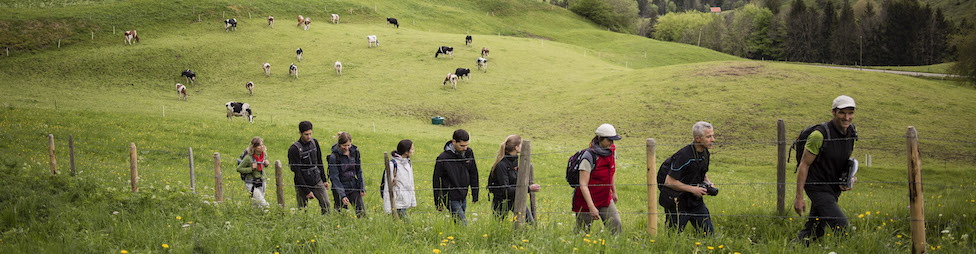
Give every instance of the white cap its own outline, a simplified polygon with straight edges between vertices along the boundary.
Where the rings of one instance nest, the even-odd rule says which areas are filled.
[[[595,133],[597,136],[604,137],[608,138],[612,140],[620,140],[622,137],[618,135],[617,134],[615,129],[613,125],[607,124],[602,124],[596,129]]]
[[[856,108],[855,104],[854,99],[850,97],[845,95],[840,95],[842,96],[839,96],[833,100],[832,109],[833,109]]]

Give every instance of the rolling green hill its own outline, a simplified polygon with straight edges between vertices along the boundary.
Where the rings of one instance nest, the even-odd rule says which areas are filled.
[[[0,24],[27,24],[34,20],[67,20],[81,28],[95,27],[95,39],[77,31],[63,47],[26,47],[0,59],[0,154],[4,154],[0,174],[11,181],[0,192],[1,252],[77,250],[81,252],[408,252],[611,252],[615,253],[716,251],[749,253],[788,252],[903,252],[909,249],[905,186],[904,132],[909,124],[919,128],[925,164],[926,188],[929,243],[950,252],[975,247],[961,236],[973,234],[972,174],[976,144],[962,141],[976,123],[976,90],[954,82],[743,60],[702,48],[607,32],[567,11],[534,1],[406,1],[389,2],[189,1],[96,1],[58,2],[1,2],[16,18],[0,17]],[[857,191],[845,194],[841,204],[857,228],[851,238],[835,236],[819,246],[801,249],[788,242],[801,225],[799,216],[774,217],[775,195],[776,119],[786,120],[788,137],[808,125],[829,119],[829,101],[842,93],[856,98],[859,109],[855,120],[861,136],[855,156],[873,155],[875,165],[863,171]],[[293,186],[284,187],[286,208],[262,212],[250,208],[232,163],[251,136],[264,136],[272,160],[286,160],[285,150],[297,138],[296,125],[303,119],[315,123],[315,136],[327,147],[336,131],[349,131],[363,155],[370,218],[361,220],[294,211]],[[534,229],[515,231],[505,222],[492,221],[486,201],[469,205],[470,227],[457,227],[433,208],[429,181],[434,159],[455,128],[469,129],[484,183],[496,149],[505,136],[515,132],[532,141],[537,182],[545,187],[539,194],[540,224]],[[690,126],[701,119],[715,124],[719,145],[714,148],[710,176],[724,193],[707,201],[720,236],[646,235],[645,138],[656,138],[658,163],[690,141]],[[613,123],[625,138],[618,142],[618,180],[625,233],[616,238],[596,227],[592,235],[573,234],[563,169],[566,158],[585,144],[600,123]],[[418,201],[410,223],[393,223],[382,212],[376,189],[383,168],[379,159],[405,137],[416,142],[415,172]],[[67,135],[74,135],[80,176],[47,176],[47,133],[56,135],[58,170],[67,171]],[[225,101],[249,102],[257,116],[253,124],[225,118]],[[128,193],[128,143],[139,146],[140,193]],[[214,205],[213,153],[221,153],[226,203]],[[186,67],[195,70],[199,79],[189,87],[190,101],[178,101],[173,87]],[[447,73],[459,68],[472,68],[471,80],[460,81],[456,90],[439,84]],[[195,150],[197,195],[189,194],[186,148]],[[111,29],[137,29],[142,40],[134,46],[123,46]],[[474,70],[480,47],[491,48],[488,72]],[[300,14],[314,18],[310,30],[303,31],[291,22]],[[455,46],[454,58],[433,58],[437,46]],[[223,32],[222,17],[239,17],[237,32]],[[381,46],[367,49],[365,35],[378,35]],[[431,116],[446,116],[447,126],[429,125]],[[287,77],[288,64],[299,66],[300,78]],[[400,29],[386,27],[385,17],[398,17]],[[265,77],[260,67],[263,62],[272,63],[272,77]],[[339,25],[328,24],[328,12],[342,15]],[[277,27],[269,29],[263,16],[274,14]],[[256,95],[248,95],[242,84],[253,80]],[[331,67],[336,60],[345,66],[340,78]],[[49,42],[52,38],[26,37],[21,42]],[[469,30],[475,41],[469,48],[462,43]],[[297,62],[293,51],[301,46],[305,60]],[[1,30],[5,34],[32,34],[25,31]],[[268,202],[278,201],[269,187]],[[293,175],[285,168],[285,185]]]

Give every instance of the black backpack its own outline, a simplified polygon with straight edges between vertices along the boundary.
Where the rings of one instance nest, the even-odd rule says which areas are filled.
[[[248,152],[247,147],[237,160],[238,167],[243,160],[248,154]],[[240,173],[240,176],[242,180],[246,180],[246,174],[242,173]]]
[[[592,165],[594,161],[590,147],[577,152],[573,155],[569,157],[566,170],[566,180],[571,187],[575,188],[579,187],[579,169],[580,163],[585,159],[589,159]],[[587,158],[588,153],[590,156]]]
[[[802,130],[796,139],[792,144],[787,158],[789,162],[793,150],[797,150],[795,173],[802,160],[803,152],[802,152],[806,144],[806,142],[809,136],[813,131],[817,130],[817,127],[821,127],[822,131],[821,131],[824,136],[824,140],[831,140],[830,133],[828,126],[829,121],[818,124],[812,125],[807,127]],[[852,123],[853,138],[856,140],[858,138],[856,129]]]

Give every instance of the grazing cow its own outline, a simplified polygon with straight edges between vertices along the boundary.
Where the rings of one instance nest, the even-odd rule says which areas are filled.
[[[188,94],[185,86],[177,82],[175,86],[180,100],[184,100],[188,101]]]
[[[480,57],[476,59],[476,62],[479,70],[485,69],[484,70],[484,72],[487,72],[487,59]]]
[[[136,30],[133,30],[129,31],[125,31],[124,34],[124,44],[133,45],[132,41],[134,38],[136,42],[139,42],[139,38],[137,35]]]
[[[390,24],[394,25],[397,29],[399,27],[397,19],[388,17],[387,19],[388,23],[388,28]]]
[[[488,58],[490,52],[488,48],[484,47],[483,47],[481,51],[481,54],[483,58]]]
[[[303,53],[303,50],[300,48],[298,48],[296,52],[297,56],[297,60],[300,62],[301,62]]]
[[[298,15],[298,22],[297,26],[300,27],[305,23],[305,19],[302,15]]]
[[[337,24],[339,20],[339,15],[334,13],[332,14],[331,15],[331,19],[332,23]]]
[[[446,54],[453,58],[453,47],[441,46],[437,51],[435,54],[435,58],[439,56],[441,54]]]
[[[250,81],[245,84],[245,87],[248,91],[250,95],[253,95],[253,89],[254,85],[253,82]]]
[[[457,68],[455,72],[455,76],[456,75],[460,78],[465,78],[465,80],[468,80],[470,76],[470,69],[464,68]]]
[[[189,83],[193,84],[195,80],[195,73],[189,69],[185,69],[181,74],[187,81]]]
[[[266,77],[270,77],[270,70],[271,66],[269,62],[268,64],[267,62],[263,64],[263,67],[262,67],[266,75]]]
[[[308,30],[310,26],[311,20],[311,18],[310,17],[306,17],[304,21],[304,30]]]
[[[452,83],[452,89],[456,89],[457,82],[458,80],[458,76],[453,73],[449,73],[442,84],[442,86],[447,85],[445,84],[449,82]]]
[[[295,77],[296,78],[298,78],[298,70],[297,66],[293,63],[292,63],[289,68],[289,75],[291,75]]]
[[[376,47],[378,47],[378,41],[376,35],[371,35],[367,36],[368,46],[370,49],[375,44]]]
[[[472,37],[471,35],[467,35],[465,39],[466,46],[467,44],[469,47],[472,43]]]
[[[231,30],[236,31],[237,23],[236,19],[234,18],[230,19],[227,19],[223,22],[225,22],[225,31],[229,31]]]
[[[274,28],[274,17],[269,15],[267,21],[268,19],[268,23],[269,27]]]
[[[336,61],[334,65],[334,67],[337,73],[337,75],[341,76],[342,74],[341,75],[342,70],[342,66],[341,62],[337,61]]]
[[[253,118],[255,117],[248,103],[241,103],[232,101],[225,104],[227,111],[227,119],[230,120],[234,116],[239,116],[243,117],[247,121],[253,123]]]

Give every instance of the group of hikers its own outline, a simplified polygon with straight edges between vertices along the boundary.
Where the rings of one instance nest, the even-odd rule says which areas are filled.
[[[856,107],[852,97],[842,95],[833,100],[830,121],[808,127],[799,140],[796,191],[794,211],[801,216],[806,209],[803,193],[811,200],[809,218],[795,240],[804,245],[823,236],[827,227],[836,230],[846,230],[849,222],[837,203],[840,193],[851,189],[857,178],[848,177],[850,161],[857,136],[852,120]],[[313,124],[303,120],[298,126],[300,138],[288,148],[288,164],[293,172],[298,207],[305,208],[309,199],[317,199],[322,214],[354,207],[357,217],[365,216],[363,197],[366,193],[359,151],[348,132],[339,132],[324,161],[318,139],[312,138]],[[680,149],[662,163],[657,174],[660,192],[659,203],[664,209],[667,228],[680,233],[690,221],[696,232],[708,235],[715,231],[703,196],[717,195],[718,190],[709,176],[710,150],[716,140],[713,124],[701,120],[692,126],[692,143]],[[572,157],[567,170],[567,180],[575,187],[572,199],[572,210],[576,215],[576,230],[588,232],[593,221],[600,219],[612,234],[620,233],[622,226],[620,216],[615,204],[618,200],[615,182],[616,150],[614,142],[622,138],[611,124],[602,124],[596,129],[588,147]],[[440,212],[446,207],[455,223],[466,224],[467,197],[470,190],[472,204],[479,202],[479,173],[473,150],[469,146],[470,134],[459,128],[444,146],[435,163],[432,181],[435,208]],[[519,156],[523,139],[517,135],[509,135],[501,145],[488,177],[487,189],[494,198],[490,203],[495,217],[501,220],[514,211]],[[389,162],[393,180],[387,184],[385,174],[381,184],[384,211],[388,213],[397,213],[401,219],[408,220],[408,209],[417,206],[411,158],[415,155],[413,141],[404,139],[398,143]],[[266,207],[263,169],[270,165],[263,140],[259,137],[253,137],[237,168],[255,205]],[[538,192],[542,188],[537,183],[528,186],[528,192]],[[529,224],[534,217],[528,208],[524,213]],[[326,194],[332,189],[332,205]],[[390,201],[390,187],[395,199]]]

